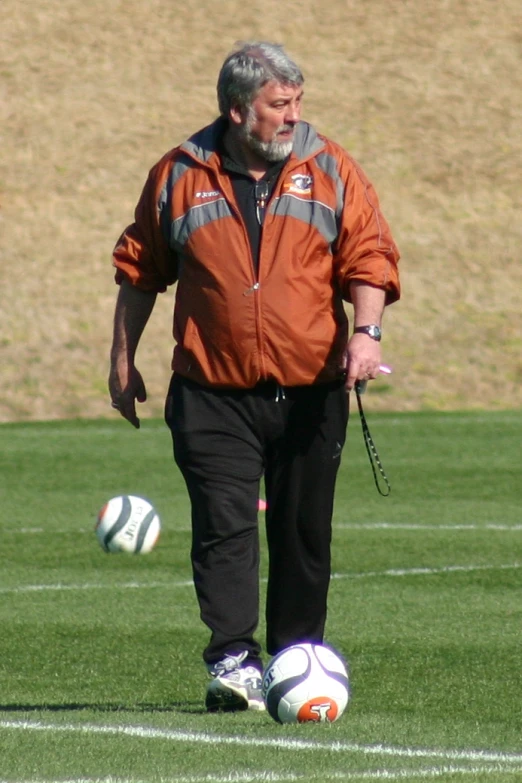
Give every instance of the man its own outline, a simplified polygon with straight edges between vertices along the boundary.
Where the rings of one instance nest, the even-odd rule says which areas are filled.
[[[259,610],[257,505],[260,480],[264,476],[267,503],[266,530],[269,555],[269,578],[266,604],[267,652],[272,655],[296,642],[323,642],[330,571],[331,523],[335,482],[348,421],[348,394],[357,380],[375,379],[381,362],[380,329],[384,306],[399,298],[397,263],[399,256],[371,184],[347,153],[300,119],[304,80],[300,70],[279,45],[256,41],[241,46],[225,59],[217,83],[220,118],[165,155],[151,171],[136,209],[135,220],[118,241],[113,255],[119,291],[115,314],[109,388],[113,406],[135,427],[139,427],[135,403],[146,401],[145,385],[134,363],[136,349],[158,293],[176,281],[173,374],[166,402],[166,421],[172,432],[175,459],[185,479],[192,506],[192,572],[202,619],[212,634],[203,656],[211,677],[205,702],[209,710],[261,709],[261,648],[255,637]],[[354,303],[354,331],[349,340],[343,300]]]

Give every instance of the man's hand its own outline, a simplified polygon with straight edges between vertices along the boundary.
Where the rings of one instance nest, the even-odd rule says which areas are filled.
[[[112,406],[136,428],[140,428],[140,421],[136,414],[135,402],[145,402],[147,398],[146,388],[141,375],[134,364],[134,358],[141,335],[151,313],[156,299],[156,293],[139,290],[124,280],[120,286],[114,318],[114,332],[111,353],[110,371],[108,383]]]
[[[364,333],[353,334],[348,343],[347,349],[346,370],[346,387],[347,391],[352,391],[356,381],[366,381],[376,378],[380,370],[381,360],[381,348],[380,343]]]
[[[144,382],[140,373],[134,365],[129,366],[126,361],[119,361],[111,365],[108,384],[112,407],[120,412],[123,418],[127,419],[135,428],[139,429],[140,425],[140,421],[136,413],[136,408],[135,404],[136,400],[141,403],[145,402],[147,398],[146,388]]]

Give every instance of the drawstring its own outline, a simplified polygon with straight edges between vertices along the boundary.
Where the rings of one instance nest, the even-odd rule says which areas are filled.
[[[286,399],[285,391],[283,387],[277,383],[276,387],[275,402],[279,402]]]

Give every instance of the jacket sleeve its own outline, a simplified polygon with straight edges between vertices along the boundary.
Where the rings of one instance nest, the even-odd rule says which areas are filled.
[[[118,284],[125,278],[133,285],[143,290],[161,292],[177,280],[178,266],[176,254],[170,249],[162,228],[163,211],[170,207],[163,195],[165,191],[164,185],[168,175],[169,168],[162,159],[150,172],[135,210],[135,221],[127,227],[118,240],[113,252],[113,264],[116,269],[115,280]]]
[[[400,285],[397,265],[400,257],[398,249],[392,237],[390,229],[380,209],[378,197],[373,187],[357,163],[346,154],[341,166],[342,178],[345,186],[344,199],[335,254],[337,267],[337,277],[344,299],[351,302],[350,283],[355,279],[377,287],[385,289],[387,306],[400,298]]]

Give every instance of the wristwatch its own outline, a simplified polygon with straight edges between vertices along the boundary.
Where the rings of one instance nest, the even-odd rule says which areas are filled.
[[[379,326],[375,324],[368,325],[360,326],[354,328],[354,333],[362,333],[366,334],[376,341],[381,341],[382,334],[381,330]]]

